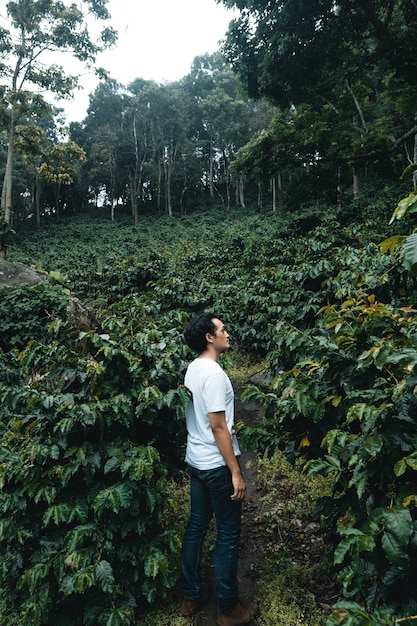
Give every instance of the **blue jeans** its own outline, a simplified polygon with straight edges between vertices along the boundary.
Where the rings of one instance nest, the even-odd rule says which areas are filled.
[[[241,528],[241,502],[234,502],[230,498],[233,493],[233,488],[230,470],[226,465],[215,469],[201,470],[192,467],[188,467],[191,480],[191,508],[190,515],[183,540],[181,565],[182,587],[183,595],[190,599],[196,599],[201,595],[202,589],[201,572],[202,546],[209,524],[214,512],[217,534],[214,555],[214,570],[215,588],[218,612],[224,614],[230,613],[236,605],[238,600],[237,567]]]

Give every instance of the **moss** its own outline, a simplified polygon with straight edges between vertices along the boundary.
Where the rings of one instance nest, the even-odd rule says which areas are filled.
[[[282,578],[278,575],[275,579],[263,580],[258,583],[258,607],[257,623],[263,626],[321,626],[325,624],[326,616],[312,607],[301,608],[299,603],[288,601],[287,595],[285,591],[282,587]]]
[[[171,603],[158,610],[154,610],[145,617],[139,621],[137,626],[192,626],[194,620],[182,617],[180,613],[179,603]]]
[[[259,615],[258,622],[264,626],[318,626],[326,623],[327,615],[317,607],[317,599],[314,595],[318,581],[329,581],[332,556],[329,548],[320,539],[320,528],[318,524],[313,525],[314,530],[308,537],[308,529],[311,525],[311,518],[317,498],[330,491],[330,482],[322,477],[312,477],[301,474],[300,467],[290,465],[278,450],[271,458],[265,456],[258,461],[258,483],[263,494],[261,498],[261,516],[260,520],[266,539],[264,555],[258,566],[257,596],[259,607]],[[317,540],[317,544],[310,543]]]
[[[278,449],[270,459],[267,454],[260,458],[258,464],[258,484],[266,494],[264,499],[266,504],[270,502],[281,502],[281,512],[306,515],[312,515],[316,502],[320,497],[331,494],[331,477],[303,475],[301,464],[291,465]],[[285,497],[281,496],[285,491]]]

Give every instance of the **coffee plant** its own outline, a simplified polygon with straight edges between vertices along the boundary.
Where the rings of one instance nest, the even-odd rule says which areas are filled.
[[[417,432],[416,421],[417,355],[416,289],[404,290],[405,277],[397,258],[366,247],[359,250],[345,249],[346,256],[337,274],[323,281],[332,297],[317,312],[315,322],[306,329],[283,320],[276,327],[274,348],[268,353],[270,384],[267,389],[249,385],[243,394],[245,398],[266,406],[266,420],[261,428],[242,428],[239,436],[247,446],[272,452],[277,447],[285,450],[288,460],[304,457],[304,471],[313,474],[321,473],[332,477],[334,495],[317,501],[317,513],[331,522],[335,546],[334,561],[337,577],[347,601],[336,606],[329,624],[392,624],[394,617],[415,615],[417,607],[417,515]],[[387,304],[379,300],[376,294],[386,295],[394,290],[397,298]]]
[[[1,323],[0,346],[6,352],[13,348],[22,349],[31,338],[41,341],[49,339],[47,330],[50,322],[57,316],[65,319],[70,297],[70,292],[60,285],[49,281],[43,281],[31,287],[27,285],[7,286],[0,286],[0,317]]]
[[[307,208],[291,215],[234,212],[144,219],[138,228],[90,217],[48,226],[45,231],[21,231],[9,247],[9,259],[38,265],[66,287],[47,281],[36,287],[4,288],[0,311],[5,330],[0,342],[0,543],[2,550],[1,582],[11,609],[19,608],[24,625],[134,624],[145,607],[164,598],[178,580],[179,536],[169,527],[170,505],[165,482],[182,474],[185,436],[183,410],[189,396],[182,384],[186,364],[193,356],[182,342],[182,331],[191,315],[204,308],[217,311],[231,330],[233,345],[243,352],[269,359],[266,388],[249,386],[243,395],[264,405],[267,414],[260,428],[239,427],[242,445],[262,451],[284,448],[288,458],[305,457],[305,471],[333,476],[334,496],[318,501],[318,513],[328,521],[335,544],[335,568],[347,600],[334,610],[341,623],[373,624],[381,614],[387,620],[413,609],[416,559],[415,410],[415,284],[402,264],[395,238],[400,236],[396,222],[389,227],[388,203],[379,202],[377,219],[368,206]],[[67,307],[70,293],[79,298],[93,315],[91,328],[82,332],[68,322]]]
[[[119,318],[110,310],[101,316],[99,329],[81,333],[62,333],[63,320],[57,317],[19,352],[12,350],[1,353],[3,372],[0,389],[1,433],[0,460],[0,543],[2,550],[1,580],[11,606],[20,607],[22,623],[28,625],[133,624],[139,608],[164,596],[177,579],[179,537],[167,524],[167,513],[172,505],[166,498],[165,480],[181,468],[184,439],[183,407],[190,395],[181,384],[187,356],[178,328],[171,326],[172,320],[154,319],[155,313],[138,300],[131,299],[117,306],[127,313]],[[28,306],[33,292],[27,289],[26,298]],[[175,320],[183,328],[186,320],[180,317]]]

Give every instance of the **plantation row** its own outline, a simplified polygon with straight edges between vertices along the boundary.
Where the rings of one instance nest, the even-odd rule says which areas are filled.
[[[266,420],[261,428],[241,427],[240,438],[244,445],[261,451],[284,448],[289,460],[304,455],[308,472],[332,475],[335,495],[317,503],[335,544],[335,572],[347,596],[328,624],[380,624],[415,613],[417,525],[414,510],[416,499],[415,353],[416,335],[413,305],[416,299],[414,280],[401,264],[399,252],[377,244],[411,226],[388,223],[398,199],[388,195],[371,204],[361,201],[344,208],[310,209],[291,215],[243,212],[193,214],[189,217],[144,219],[138,227],[100,220],[97,216],[46,225],[41,232],[21,231],[9,249],[8,259],[33,264],[49,273],[49,278],[35,287],[0,288],[0,316],[5,327],[0,340],[0,412],[2,428],[0,452],[2,581],[11,611],[20,606],[22,625],[133,624],[145,606],[161,600],[177,581],[180,538],[165,524],[169,511],[164,480],[182,474],[184,435],[183,408],[189,396],[181,382],[191,355],[182,340],[182,331],[191,314],[203,308],[217,311],[230,327],[234,345],[244,352],[267,357],[272,384],[267,391],[249,385],[244,396],[267,407]],[[88,308],[92,327],[79,333],[67,319],[67,305],[71,292]]]

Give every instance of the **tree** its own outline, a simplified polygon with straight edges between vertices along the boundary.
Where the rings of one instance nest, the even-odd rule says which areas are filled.
[[[159,88],[157,84],[152,81],[145,81],[141,79],[137,79],[128,86],[132,95],[129,100],[126,109],[123,127],[124,133],[123,160],[126,164],[129,178],[129,188],[133,219],[136,225],[139,220],[139,203],[145,200],[145,188],[150,186],[149,181],[151,174],[151,170],[157,151],[155,144],[155,126],[153,118],[153,108],[151,104]]]
[[[203,117],[209,138],[210,152],[210,174],[209,178],[211,190],[214,190],[214,182],[213,165],[214,161],[218,161],[222,164],[227,200],[227,208],[230,209],[230,185],[231,181],[230,170],[230,163],[233,159],[236,150],[248,140],[248,109],[245,101],[229,96],[223,88],[216,87],[202,101],[200,105],[203,113]]]
[[[312,2],[302,2],[291,0],[281,3],[258,0],[225,0],[224,5],[240,9],[241,17],[231,23],[223,51],[253,98],[265,97],[284,110],[308,105],[319,125],[326,125],[332,116],[338,137],[344,139],[337,159],[351,168],[357,187],[358,175],[372,164],[380,168],[394,167],[399,152],[406,158],[413,150],[414,137],[417,130],[414,113],[415,107],[417,65],[414,42],[417,29],[417,8],[413,0],[383,2],[379,0],[349,1],[316,0]],[[322,163],[331,160],[336,146],[326,139],[324,145],[317,145]],[[313,122],[312,133],[319,137],[322,130],[316,132]]]
[[[73,181],[73,175],[77,172],[76,163],[85,160],[85,151],[72,141],[67,142],[51,146],[44,156],[37,173],[39,178],[45,180],[54,185],[55,189],[55,210],[56,216],[58,219],[59,211],[60,193],[61,185],[70,185]]]
[[[117,203],[123,188],[127,186],[127,177],[124,173],[120,154],[123,144],[123,122],[127,98],[120,93],[121,86],[115,80],[110,80],[100,84],[90,96],[90,102],[83,128],[73,127],[71,136],[75,138],[79,137],[81,144],[88,155],[88,162],[85,173],[87,191],[93,190],[96,198],[105,193],[106,199],[111,208],[111,219],[114,220],[115,203]]]
[[[289,0],[282,3],[259,0],[224,0],[224,5],[241,9],[241,17],[231,23],[224,49],[226,56],[241,77],[251,96],[265,95],[284,107],[306,101],[313,95],[318,96],[318,87],[322,88],[320,96],[325,97],[340,78],[351,81],[360,72],[371,70],[384,59],[386,65],[411,84],[415,84],[417,68],[413,38],[417,30],[416,17],[417,9],[413,0],[392,0],[388,3],[381,0],[342,0],[336,3],[331,0],[316,0],[312,2]]]
[[[249,114],[250,106],[242,92],[239,81],[222,55],[218,52],[211,55],[195,56],[189,75],[182,80],[182,85],[188,94],[188,98],[190,110],[188,116],[192,121],[193,137],[202,161],[202,179],[206,181],[212,202],[215,198],[215,187],[221,177],[217,171],[222,164],[228,207],[230,203],[230,182],[229,165],[235,150],[246,142],[250,135],[250,127]]]
[[[1,206],[5,221],[11,224],[13,220],[12,195],[14,147],[16,126],[23,115],[32,118],[41,117],[49,111],[50,107],[44,99],[44,92],[51,92],[62,98],[68,97],[76,86],[78,81],[77,76],[65,73],[63,67],[50,62],[53,54],[70,51],[80,61],[92,66],[98,52],[114,43],[116,38],[114,30],[110,28],[104,28],[96,42],[92,40],[85,20],[88,13],[103,21],[109,18],[105,0],[83,0],[79,3],[67,5],[61,0],[45,2],[38,0],[18,0],[8,2],[6,6],[12,29],[2,32],[0,53],[2,62],[0,72],[7,78],[8,82],[4,95],[7,111],[9,132],[6,168],[2,192]]]

